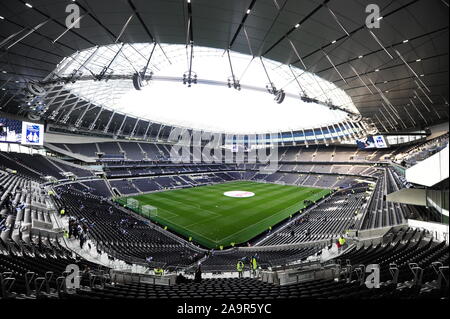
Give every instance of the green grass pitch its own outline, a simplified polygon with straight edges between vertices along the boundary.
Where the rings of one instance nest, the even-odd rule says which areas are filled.
[[[192,237],[192,240],[208,248],[224,248],[232,245],[246,242],[305,207],[304,200],[308,199],[314,201],[319,200],[333,191],[324,189],[240,181],[221,184],[160,192],[129,197],[122,197],[118,201],[125,205],[128,198],[133,198],[139,201],[140,206],[149,205],[157,207],[157,216],[150,217],[153,220],[187,238]],[[247,191],[255,193],[255,196],[246,198],[234,198],[223,195],[228,191]],[[134,210],[139,212],[139,208]]]

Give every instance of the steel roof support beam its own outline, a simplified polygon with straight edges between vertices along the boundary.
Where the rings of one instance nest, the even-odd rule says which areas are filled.
[[[414,89],[413,92],[414,92],[416,96],[422,104],[428,111],[429,112],[431,112],[430,108],[429,108],[419,95]],[[435,112],[439,120],[440,118],[441,120],[441,117],[434,106],[432,106],[433,111]]]
[[[271,94],[276,94],[277,90],[269,75],[266,67],[263,61],[263,59],[261,55],[260,60],[266,75],[269,82],[267,88]],[[270,85],[270,90],[269,88]]]
[[[373,32],[369,30],[368,33],[369,31],[369,33],[375,40],[386,53],[390,58],[390,59],[394,59],[393,57],[386,48],[381,42],[378,38]]]
[[[409,112],[406,107],[403,107],[404,110],[408,115],[410,119],[412,124],[415,126],[417,124],[415,120],[413,118]]]
[[[168,60],[169,64],[172,64],[170,60],[162,47],[159,42],[157,42],[155,38],[147,26],[139,12],[135,6],[132,0],[128,0],[128,3],[132,9],[134,13],[134,14],[138,19],[141,25],[142,26],[149,37],[151,41],[149,42],[155,42],[160,48],[167,60]]]
[[[154,37],[148,28],[140,14],[134,4],[132,0],[128,0],[128,3],[129,5],[132,9],[134,13],[140,22],[142,26],[151,40],[151,42],[155,42],[155,38]]]
[[[347,36],[351,36],[350,35],[346,29],[343,25],[339,20],[335,13],[331,10],[327,4],[325,4],[324,7],[326,7],[331,15],[338,25],[344,32],[345,34],[346,32]]]
[[[374,94],[372,90],[371,90],[363,80],[359,74],[354,67],[350,64],[349,63],[350,67],[355,74],[358,78],[369,91],[373,96]]]
[[[379,124],[381,124],[381,125],[385,131],[385,132],[389,132],[389,131],[379,118],[377,114],[375,114],[375,116],[377,119]]]
[[[245,30],[245,23],[248,17],[256,2],[256,0],[252,0],[248,8],[239,25],[228,46],[228,49],[231,49],[235,42],[242,28],[244,28],[244,32]],[[253,53],[252,54],[253,56]]]
[[[414,75],[425,88],[430,94],[431,92],[431,91],[420,78],[417,74],[403,57],[398,50],[395,50],[396,54],[399,56],[402,61],[407,67]]]
[[[88,64],[94,57],[98,52],[99,50],[99,46],[96,46],[96,48],[86,59],[74,73],[72,73],[70,80],[73,80],[80,72],[82,68],[86,69],[91,75],[95,77],[96,76],[91,70],[86,67]],[[75,62],[76,60],[70,56],[68,57],[72,58]]]
[[[336,126],[338,127],[340,133],[341,143],[342,141],[343,140],[348,140],[343,129],[340,124],[340,122],[336,122]]]
[[[320,127],[320,128],[322,135],[323,140],[327,147],[329,145],[324,133],[322,127]]]
[[[429,108],[419,96],[417,92],[414,89],[413,91],[414,95],[422,104],[429,113],[432,111]]]
[[[413,106],[424,121],[427,125],[428,123],[428,122],[414,102],[413,99],[409,99],[411,104],[413,105]]]
[[[117,112],[113,111],[107,123],[107,124],[103,130],[104,133],[108,133],[109,127],[111,123],[113,118],[116,114],[116,113]]]
[[[148,139],[148,134],[150,129],[152,125],[152,124],[149,120],[148,125],[145,132],[144,137],[143,139],[146,140]]]
[[[28,32],[13,43],[6,48],[6,50],[8,50],[10,49],[21,41],[23,40],[30,35],[46,24],[51,20],[48,19],[43,22],[39,24],[33,28]]]
[[[226,50],[227,54],[230,68],[232,77],[233,85],[234,88],[236,89],[240,89],[239,79],[236,78],[235,75],[233,68],[233,67],[230,54],[230,50],[228,49]]]
[[[345,121],[342,123],[344,123],[347,130],[350,134],[351,138],[352,136],[356,141],[357,137],[353,128],[347,120],[343,120]]]
[[[385,111],[389,116],[392,119],[388,121],[391,123],[392,123],[392,127],[394,130],[394,127],[398,125],[398,123],[395,118],[395,117],[392,116],[391,112],[389,112],[389,111],[384,103],[381,102],[381,104]],[[385,115],[384,112],[383,115]]]
[[[114,42],[115,43],[117,43],[119,41],[126,29],[133,18],[134,16],[134,14],[132,14],[127,20],[123,27],[122,27],[121,31]]]
[[[385,112],[380,111],[380,112],[390,127],[394,130],[396,130],[395,127],[391,122],[386,116],[384,113]]]
[[[155,138],[155,141],[160,141],[160,134],[162,130],[165,126],[165,125],[160,124],[160,126],[157,134]]]
[[[335,140],[331,132],[331,128],[328,124],[327,127],[328,134],[330,137],[332,143],[336,142],[335,141]]]
[[[55,120],[55,119],[58,114],[60,110],[71,95],[70,93],[66,95],[66,96],[62,102],[58,103],[59,104],[56,108],[56,109],[52,111],[52,113],[49,117],[50,120]]]
[[[113,58],[109,63],[108,65],[104,67],[100,73],[96,77],[97,80],[100,81],[103,79],[106,73],[117,57],[121,52],[125,44],[123,43],[122,43],[119,49],[116,53]]]
[[[343,81],[344,81],[344,83],[348,85],[347,81],[345,79],[340,72],[336,67],[335,65],[329,56],[323,51],[322,51],[325,56],[335,70]]]
[[[72,66],[72,65],[75,61],[75,59],[70,59],[66,57],[67,58],[64,58],[60,65],[63,65],[59,70],[56,68],[51,72],[41,81],[39,82],[44,85],[45,85],[47,81],[49,81],[53,76],[60,77],[68,68]],[[81,54],[79,53],[81,52],[77,51],[77,56]]]
[[[342,141],[342,139],[337,130],[333,122],[332,124],[333,130],[337,140],[340,142]]]
[[[137,126],[138,126],[140,119],[137,119],[135,124],[131,132],[130,136],[132,139],[135,135]]]
[[[5,103],[0,106],[0,110],[4,109],[18,94],[19,93],[16,93],[12,95]],[[5,94],[5,98],[7,96],[6,92]]]
[[[97,113],[95,118],[93,122],[90,124],[89,129],[91,131],[95,129],[96,125],[97,122],[101,114],[104,110],[104,108],[100,108],[99,112]]]
[[[306,147],[309,147],[306,134],[304,129],[302,129],[304,139],[304,143]],[[294,141],[294,145],[296,145],[295,143]]]
[[[76,96],[73,96],[65,102],[64,103],[60,108],[55,120],[56,123],[61,122],[62,117],[66,114],[68,113],[64,112],[70,107],[73,105],[75,105],[79,102],[80,98]]]
[[[81,98],[82,97],[78,97],[78,99],[70,106],[70,110],[64,115],[61,121],[64,124],[66,124],[75,108],[78,103],[80,102]]]
[[[315,144],[318,144],[318,139],[316,135],[315,130],[313,127],[312,130],[314,136]]]
[[[296,142],[294,136],[293,130],[290,130],[292,141],[293,145],[296,145]]]
[[[358,133],[358,137],[360,137],[360,138],[364,136],[365,134],[366,136],[365,129],[360,122],[355,122],[357,123],[352,123],[357,129]]]
[[[383,15],[384,19],[385,18],[394,14],[398,12],[419,1],[420,0],[413,0],[408,3],[398,8],[397,8],[390,12]],[[334,44],[330,42],[322,47],[311,52],[304,56],[303,59],[305,59],[322,50]],[[366,29],[367,27],[365,24],[349,32],[351,36],[362,30]],[[345,35],[335,40],[337,41],[335,42],[339,41],[348,37],[349,36]],[[291,64],[299,63],[298,62],[300,61],[296,61]]]
[[[7,42],[8,42],[13,38],[25,30],[27,29],[25,28],[23,28],[23,29],[17,32],[10,35],[0,42],[0,48],[7,44]]]
[[[66,30],[61,33],[58,37],[53,40],[53,44],[54,44],[60,40],[58,39],[60,39],[76,25],[79,24],[80,20],[85,16],[83,15],[79,16],[74,22],[67,27]]]
[[[89,103],[85,108],[81,114],[79,116],[75,122],[75,127],[77,127],[77,128],[81,126],[83,119],[87,112],[95,107],[94,105],[91,109],[91,107],[92,103],[90,101]]]
[[[298,77],[295,74],[290,64],[289,67],[289,68],[295,80],[301,91],[304,96],[306,96],[306,92],[305,91],[301,85],[299,79],[298,81]]]
[[[123,127],[128,117],[128,115],[125,115],[123,120],[118,130],[115,135],[120,136],[122,133]]]
[[[420,85],[417,81],[418,80],[414,80],[414,81],[417,86],[426,97],[432,105],[434,103],[432,99],[430,97]]]
[[[346,121],[350,126],[354,134],[355,138],[356,139],[360,137],[359,131],[357,126],[356,126],[354,122],[350,121]]]
[[[303,23],[304,23],[316,13],[330,1],[331,0],[326,0],[321,4],[319,5],[315,8],[313,10],[294,26],[284,35],[271,46],[261,55],[263,56],[267,55],[270,51],[271,51],[286,38],[292,33],[296,30],[301,27]]]

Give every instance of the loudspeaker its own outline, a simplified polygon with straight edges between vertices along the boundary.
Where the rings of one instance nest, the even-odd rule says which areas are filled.
[[[136,90],[141,90],[143,86],[141,74],[137,72],[133,75],[133,84]]]
[[[279,90],[276,94],[276,96],[275,101],[279,104],[281,104],[284,100],[286,95],[284,91],[283,90]]]

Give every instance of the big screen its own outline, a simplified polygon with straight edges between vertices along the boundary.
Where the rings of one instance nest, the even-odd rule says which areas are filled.
[[[43,145],[44,141],[44,125],[38,124],[5,118],[0,118],[0,142],[7,143],[16,143],[26,145]]]
[[[363,139],[360,139],[356,141],[359,148],[362,149],[370,149],[383,148],[387,148],[388,146],[384,137],[385,136],[378,135],[374,135],[376,136],[369,136]]]
[[[13,120],[5,118],[0,118],[0,142],[9,143],[21,143],[22,137],[22,122],[17,120]]]

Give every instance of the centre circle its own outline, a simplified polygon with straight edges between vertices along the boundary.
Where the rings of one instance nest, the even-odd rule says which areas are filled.
[[[225,196],[237,198],[246,198],[255,196],[255,193],[247,191],[229,191],[224,193]]]

